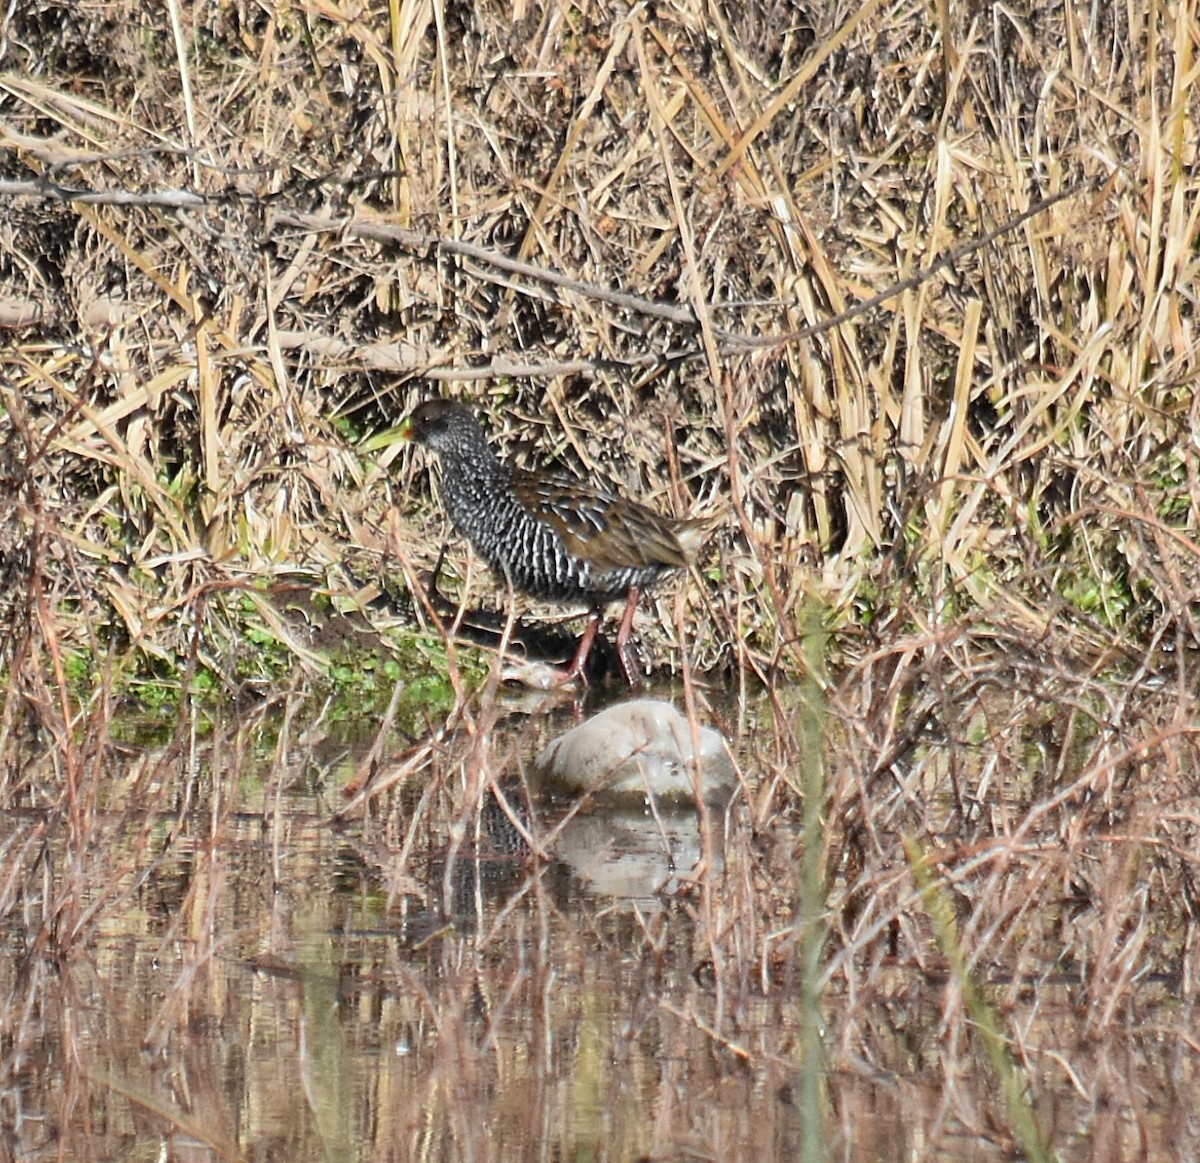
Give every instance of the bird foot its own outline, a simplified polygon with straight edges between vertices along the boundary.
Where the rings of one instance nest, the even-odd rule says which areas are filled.
[[[564,690],[578,686],[586,687],[588,683],[585,675],[572,673],[571,668],[557,667],[545,662],[526,660],[512,662],[502,670],[501,677],[503,681],[517,684],[536,691],[545,691]]]

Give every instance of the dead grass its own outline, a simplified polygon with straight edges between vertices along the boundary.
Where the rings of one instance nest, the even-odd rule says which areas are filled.
[[[789,671],[796,666],[794,616],[811,581],[851,623],[919,593],[923,609],[977,609],[1079,637],[1093,651],[1195,637],[1194,262],[1192,33],[1184,5],[1142,25],[1111,9],[953,12],[947,25],[874,4],[829,25],[755,6],[737,13],[619,14],[600,7],[525,13],[478,6],[463,26],[418,7],[391,24],[382,8],[315,17],[285,8],[194,10],[174,29],[166,11],[38,4],[10,15],[2,124],[8,216],[0,274],[12,342],[3,353],[11,483],[33,470],[56,521],[55,538],[100,617],[79,623],[165,663],[186,657],[194,625],[240,621],[220,592],[262,585],[295,567],[339,594],[370,595],[372,564],[342,572],[347,546],[381,549],[379,477],[349,451],[348,437],[393,418],[428,390],[456,390],[479,402],[507,442],[540,440],[542,452],[682,513],[727,498],[737,518],[714,549],[711,595],[692,629],[700,665]],[[894,296],[825,333],[797,335],[890,289]],[[1078,192],[1023,223],[1025,208],[1069,188]],[[1001,229],[990,243],[942,267],[938,258]],[[420,494],[417,465],[403,465],[399,495]],[[436,523],[418,515],[414,558]],[[54,200],[82,189],[100,192],[95,202]]]
[[[792,691],[805,675],[826,695],[824,1021],[835,1090],[879,1074],[922,1111],[931,1152],[962,1134],[1011,1148],[1010,1112],[962,1084],[980,1065],[978,1040],[909,862],[920,851],[953,909],[955,939],[1034,1095],[1075,1096],[1036,1110],[1043,1134],[1075,1158],[1172,1151],[1187,1127],[1147,1115],[1147,1099],[1194,1075],[1194,1048],[1175,1021],[1195,1004],[1198,511],[1196,5],[858,5],[382,5],[33,3],[6,10],[0,34],[0,648],[0,806],[15,821],[0,850],[0,918],[25,974],[8,977],[1,1082],[19,1080],[44,1029],[37,1002],[53,966],[71,965],[173,846],[194,844],[207,876],[190,881],[188,964],[140,1035],[161,1051],[204,1003],[196,985],[221,954],[204,927],[222,908],[230,788],[202,786],[196,756],[220,752],[241,772],[248,735],[208,731],[191,695],[210,683],[243,700],[300,691],[330,667],[321,622],[345,613],[369,650],[398,615],[402,652],[421,611],[407,595],[442,532],[419,457],[383,469],[355,455],[355,441],[435,391],[472,399],[512,456],[600,475],[667,511],[729,510],[703,569],[640,626],[649,654],[728,715],[751,794],[719,882],[706,879],[686,905],[688,936],[605,931],[602,947],[678,948],[680,975],[704,968],[646,1021],[669,1042],[758,1066],[760,1085],[792,1078],[794,1013],[774,1041],[745,1042],[752,1016],[797,995],[801,776],[812,753]],[[448,706],[390,788],[364,767],[362,863],[393,899],[449,903],[451,884],[419,856],[460,850],[487,790],[511,765],[491,687],[477,700],[453,644],[429,669],[449,672]],[[443,1077],[492,1078],[458,982],[421,984],[445,1031]],[[112,732],[134,678],[172,688],[179,712],[161,749],[122,750]],[[504,959],[491,966],[495,990],[528,1000],[554,971]],[[804,614],[814,596],[828,612],[830,678],[805,661]],[[451,555],[479,594],[490,584],[462,552]],[[581,973],[590,952],[559,933]],[[557,921],[535,890],[537,924]]]

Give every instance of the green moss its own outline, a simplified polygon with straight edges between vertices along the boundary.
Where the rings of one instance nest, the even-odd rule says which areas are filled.
[[[404,633],[377,650],[344,647],[331,658],[327,677],[334,704],[334,714],[345,718],[383,714],[396,696],[395,712],[399,728],[420,729],[428,719],[442,716],[453,707],[456,696],[450,677],[450,663],[444,643],[436,637],[422,633]],[[456,663],[466,686],[476,686],[487,674],[487,661],[479,651],[459,649],[456,653]]]

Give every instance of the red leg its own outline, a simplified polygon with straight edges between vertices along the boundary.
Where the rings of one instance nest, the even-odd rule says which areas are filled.
[[[597,633],[600,621],[601,613],[599,609],[593,609],[589,612],[587,625],[583,634],[580,639],[575,655],[568,669],[558,679],[559,684],[565,684],[579,678],[586,682],[585,666]]]
[[[621,666],[630,687],[641,686],[642,677],[635,669],[630,657],[628,642],[632,629],[634,616],[640,594],[637,587],[630,587],[627,603],[616,639],[616,647]]]

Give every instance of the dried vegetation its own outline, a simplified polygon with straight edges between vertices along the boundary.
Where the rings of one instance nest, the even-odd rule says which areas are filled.
[[[704,569],[643,628],[651,655],[708,688],[737,745],[750,789],[720,877],[705,877],[686,908],[597,943],[679,958],[648,1018],[662,1044],[713,1055],[697,1085],[723,1093],[736,1073],[781,1086],[794,1068],[793,1018],[770,1024],[798,993],[796,848],[807,747],[796,684],[821,686],[825,709],[826,1045],[841,1092],[885,1076],[930,1156],[1009,1150],[1019,1119],[962,1080],[983,1067],[935,905],[912,866],[923,857],[971,979],[982,982],[1048,1142],[1072,1158],[1195,1153],[1196,865],[1200,803],[1195,750],[1200,480],[1197,3],[864,4],[375,4],[32,2],[7,6],[0,25],[0,763],[5,961],[0,1096],[14,1114],[57,1011],[42,995],[180,844],[213,867],[234,833],[220,770],[241,774],[254,723],[207,728],[191,696],[212,685],[245,700],[327,679],[349,642],[358,671],[400,655],[404,686],[449,671],[456,741],[427,753],[430,795],[374,794],[357,858],[372,883],[421,884],[418,836],[456,837],[502,765],[493,688],[473,702],[459,662],[406,597],[441,533],[420,459],[383,469],[355,455],[355,441],[435,390],[473,399],[513,455],[598,474],[670,511],[729,507]],[[496,1081],[490,1038],[521,1007],[499,1008],[483,1042],[447,965],[425,996],[445,1038],[433,1077]],[[727,1157],[766,1158],[793,1119],[783,1102],[759,1123],[706,1126],[692,1108],[660,1108],[652,1154],[724,1142]],[[200,941],[163,1009],[138,1030],[160,1053],[212,1000],[193,986],[218,960]],[[113,726],[122,697],[149,703],[183,690],[165,748],[125,748]],[[535,1006],[555,952],[544,933],[532,971],[510,950],[477,967],[497,996]],[[197,934],[234,878],[192,879],[182,904]],[[829,678],[809,674],[804,652],[813,601],[827,610]],[[418,972],[404,959],[378,968],[383,993]],[[198,740],[211,731],[215,776],[197,779]],[[448,1158],[480,1132],[450,1117]],[[71,1110],[110,1062],[62,1092]],[[596,953],[555,934],[582,973]],[[931,985],[946,985],[936,1016],[922,1020]]]

